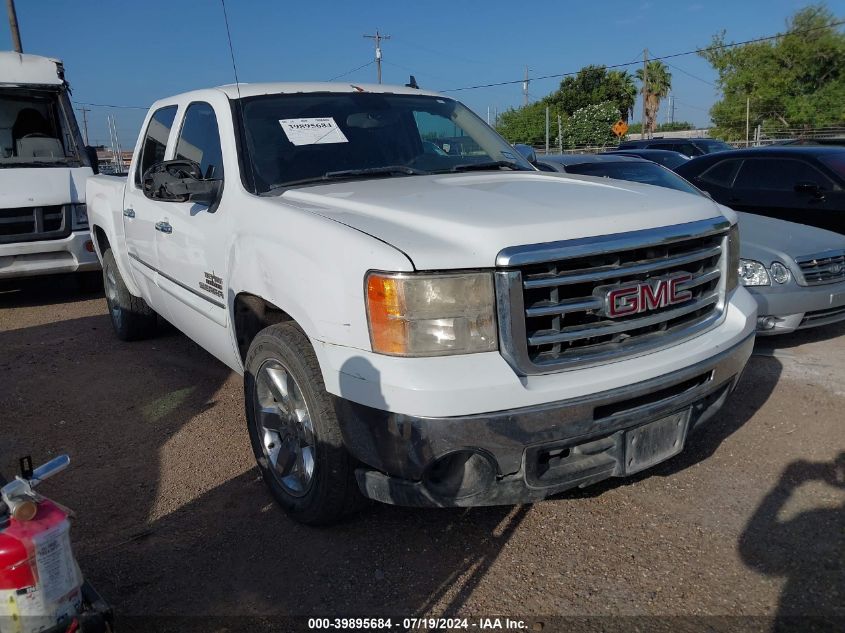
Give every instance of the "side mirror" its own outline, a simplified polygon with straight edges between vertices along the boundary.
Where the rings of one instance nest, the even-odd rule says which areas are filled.
[[[196,162],[184,159],[175,159],[154,164],[143,174],[143,191],[148,198],[161,201],[174,202],[194,202],[212,207],[217,201],[222,189],[222,180],[204,179],[200,167]]]
[[[531,147],[525,144],[517,144],[513,146],[526,160],[532,164],[534,164],[537,162],[537,158],[535,150]]]
[[[99,161],[96,148],[89,146],[85,146],[85,152],[88,158],[89,163],[92,169],[94,174],[99,174]]]
[[[823,196],[821,188],[817,183],[810,181],[803,181],[795,184],[794,191],[798,193],[802,193],[812,195],[816,197],[819,197]]]

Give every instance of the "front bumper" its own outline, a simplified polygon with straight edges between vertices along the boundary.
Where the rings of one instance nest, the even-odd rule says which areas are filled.
[[[751,287],[747,288],[758,304],[758,318],[761,320],[771,316],[771,327],[764,328],[758,327],[757,335],[785,334],[800,329],[825,325],[845,320],[845,282],[812,286],[800,286],[792,282],[783,286]]]
[[[753,348],[753,334],[717,355],[673,373],[623,387],[578,398],[493,413],[442,418],[415,416],[389,412],[336,397],[336,404],[346,447],[364,465],[356,471],[359,487],[367,497],[391,504],[422,506],[467,506],[523,503],[539,500],[570,488],[633,472],[628,466],[629,431],[686,410],[684,434],[713,416],[734,388]]]
[[[0,279],[7,278],[35,276],[48,274],[81,272],[100,269],[100,265],[88,229],[71,233],[68,237],[62,239],[15,243],[0,245]]]

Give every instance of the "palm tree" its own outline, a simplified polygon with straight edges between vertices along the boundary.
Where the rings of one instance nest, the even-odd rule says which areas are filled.
[[[637,90],[632,77],[627,71],[620,71],[612,70],[607,73],[608,92],[615,98],[613,100],[618,104],[620,112],[620,118],[626,122],[628,122],[634,106]]]
[[[647,76],[646,81],[641,90],[645,101],[646,119],[646,129],[643,134],[654,132],[661,99],[667,96],[671,88],[671,74],[665,65],[659,60],[648,61],[647,68]],[[636,70],[636,78],[643,84],[643,68]]]

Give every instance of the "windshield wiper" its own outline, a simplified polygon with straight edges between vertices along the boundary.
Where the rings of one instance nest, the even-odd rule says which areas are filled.
[[[430,173],[426,171],[403,165],[393,165],[387,166],[326,172],[323,177],[325,179],[331,179],[375,175],[426,175]]]
[[[430,172],[403,165],[394,165],[377,167],[334,171],[327,172],[320,176],[316,176],[277,184],[270,187],[264,194],[271,194],[276,191],[290,187],[305,184],[311,184],[333,180],[384,175],[384,176],[399,175],[428,175]]]
[[[504,167],[514,170],[523,170],[515,161],[497,160],[499,161],[493,161],[461,164],[453,166],[449,171],[455,172],[496,169]]]

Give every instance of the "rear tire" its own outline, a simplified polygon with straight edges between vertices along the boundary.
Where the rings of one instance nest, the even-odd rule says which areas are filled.
[[[130,293],[123,280],[115,260],[112,250],[108,248],[103,257],[103,281],[111,322],[118,338],[124,341],[140,340],[151,336],[156,332],[157,316],[141,297],[136,297]]]
[[[263,478],[278,502],[292,518],[304,524],[323,525],[333,523],[360,505],[363,499],[354,476],[355,461],[345,448],[332,399],[326,391],[317,359],[309,340],[299,326],[289,321],[270,326],[261,331],[251,343],[246,359],[244,384],[247,421],[252,447]]]

